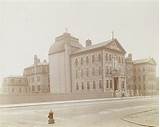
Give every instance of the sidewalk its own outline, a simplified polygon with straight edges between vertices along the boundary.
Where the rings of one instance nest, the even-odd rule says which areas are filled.
[[[151,109],[153,110],[149,110],[145,111],[132,114],[130,114],[124,117],[123,120],[137,125],[149,127],[158,127],[159,117],[158,109]]]

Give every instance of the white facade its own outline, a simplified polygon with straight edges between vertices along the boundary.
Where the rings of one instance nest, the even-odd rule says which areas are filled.
[[[64,33],[63,35],[56,38],[55,41],[55,42],[51,47],[49,51],[49,63],[50,75],[49,73],[50,79],[50,89],[51,93],[70,93],[71,91],[71,79],[70,56],[71,52],[75,50],[76,49],[78,49],[82,46],[78,43],[78,39],[73,37],[68,33]]]

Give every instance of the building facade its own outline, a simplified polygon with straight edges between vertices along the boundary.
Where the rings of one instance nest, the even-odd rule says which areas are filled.
[[[48,93],[50,92],[49,77],[49,68],[48,64],[45,59],[43,62],[40,62],[40,58],[39,60],[35,54],[34,59],[34,63],[33,65],[28,67],[24,69],[23,76],[16,76],[8,77],[4,78],[2,86],[2,94],[11,95],[26,95],[36,93]]]
[[[3,90],[2,93],[8,95],[27,95],[31,92],[30,91],[27,80],[25,77],[21,76],[10,76],[12,77],[8,77],[4,78],[2,85]]]
[[[132,54],[128,54],[126,58],[126,52],[118,40],[114,37],[110,40],[99,43],[93,45],[91,40],[86,40],[86,45],[82,46],[78,38],[73,37],[70,33],[65,32],[63,35],[56,37],[55,42],[49,49],[49,65],[45,59],[42,63],[35,54],[34,59],[34,64],[24,69],[23,76],[9,77],[5,78],[3,84],[3,93],[8,94],[15,95],[19,95],[33,93],[42,93],[63,94],[72,94],[101,93],[105,94],[109,97],[132,96],[140,96],[153,95],[158,94],[159,89],[156,77],[156,61],[152,58],[136,60],[132,60]]]
[[[30,87],[30,91],[33,93],[40,93],[49,92],[50,88],[49,83],[49,67],[47,62],[46,61],[45,59],[42,63],[41,63],[37,56],[35,54],[34,59],[34,64],[31,66],[24,69],[24,71],[23,76],[27,79],[29,87]]]
[[[150,95],[155,95],[157,93],[156,90],[157,86],[156,81],[156,63],[154,59],[152,58],[147,58],[149,59],[133,60],[134,72],[134,81],[136,88],[136,95],[143,95],[141,96]]]
[[[64,34],[56,38],[54,43],[51,47],[49,51],[49,57],[50,83],[51,93],[89,93],[87,92],[95,93],[106,92],[110,96],[118,96],[127,95],[126,90],[126,79],[125,68],[126,70],[125,55],[126,51],[124,49],[120,44],[117,39],[113,38],[112,40],[106,41],[99,44],[93,45],[90,39],[86,41],[86,47],[83,47],[79,42],[77,38],[73,37],[68,33],[64,33]]]

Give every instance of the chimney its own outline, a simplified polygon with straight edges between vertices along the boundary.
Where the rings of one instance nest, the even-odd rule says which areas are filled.
[[[87,41],[86,39],[86,47],[88,47],[92,45],[92,41],[88,39]]]

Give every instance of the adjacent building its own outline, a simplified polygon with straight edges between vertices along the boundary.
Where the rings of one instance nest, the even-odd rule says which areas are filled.
[[[26,78],[22,76],[10,76],[12,77],[8,77],[4,78],[2,85],[3,94],[10,95],[26,95],[30,93],[30,88],[29,90],[28,82]]]
[[[33,65],[26,68],[24,70],[23,76],[27,79],[30,90],[30,92],[35,93],[40,93],[49,92],[50,87],[49,84],[49,69],[48,64],[45,59],[43,62],[40,62],[40,58],[39,60],[36,54],[34,57],[34,63]]]
[[[8,95],[26,95],[36,93],[49,93],[50,89],[49,82],[49,68],[48,64],[45,59],[43,62],[40,62],[40,60],[35,54],[34,59],[34,64],[31,66],[25,68],[23,74],[23,76],[16,76],[8,77],[4,78],[2,86],[2,93]]]
[[[148,95],[152,95],[156,94],[156,90],[157,86],[156,81],[156,63],[154,59],[152,58],[146,58],[148,59],[133,60],[134,72],[134,83],[136,87],[136,94],[139,95],[144,95],[142,96]]]

